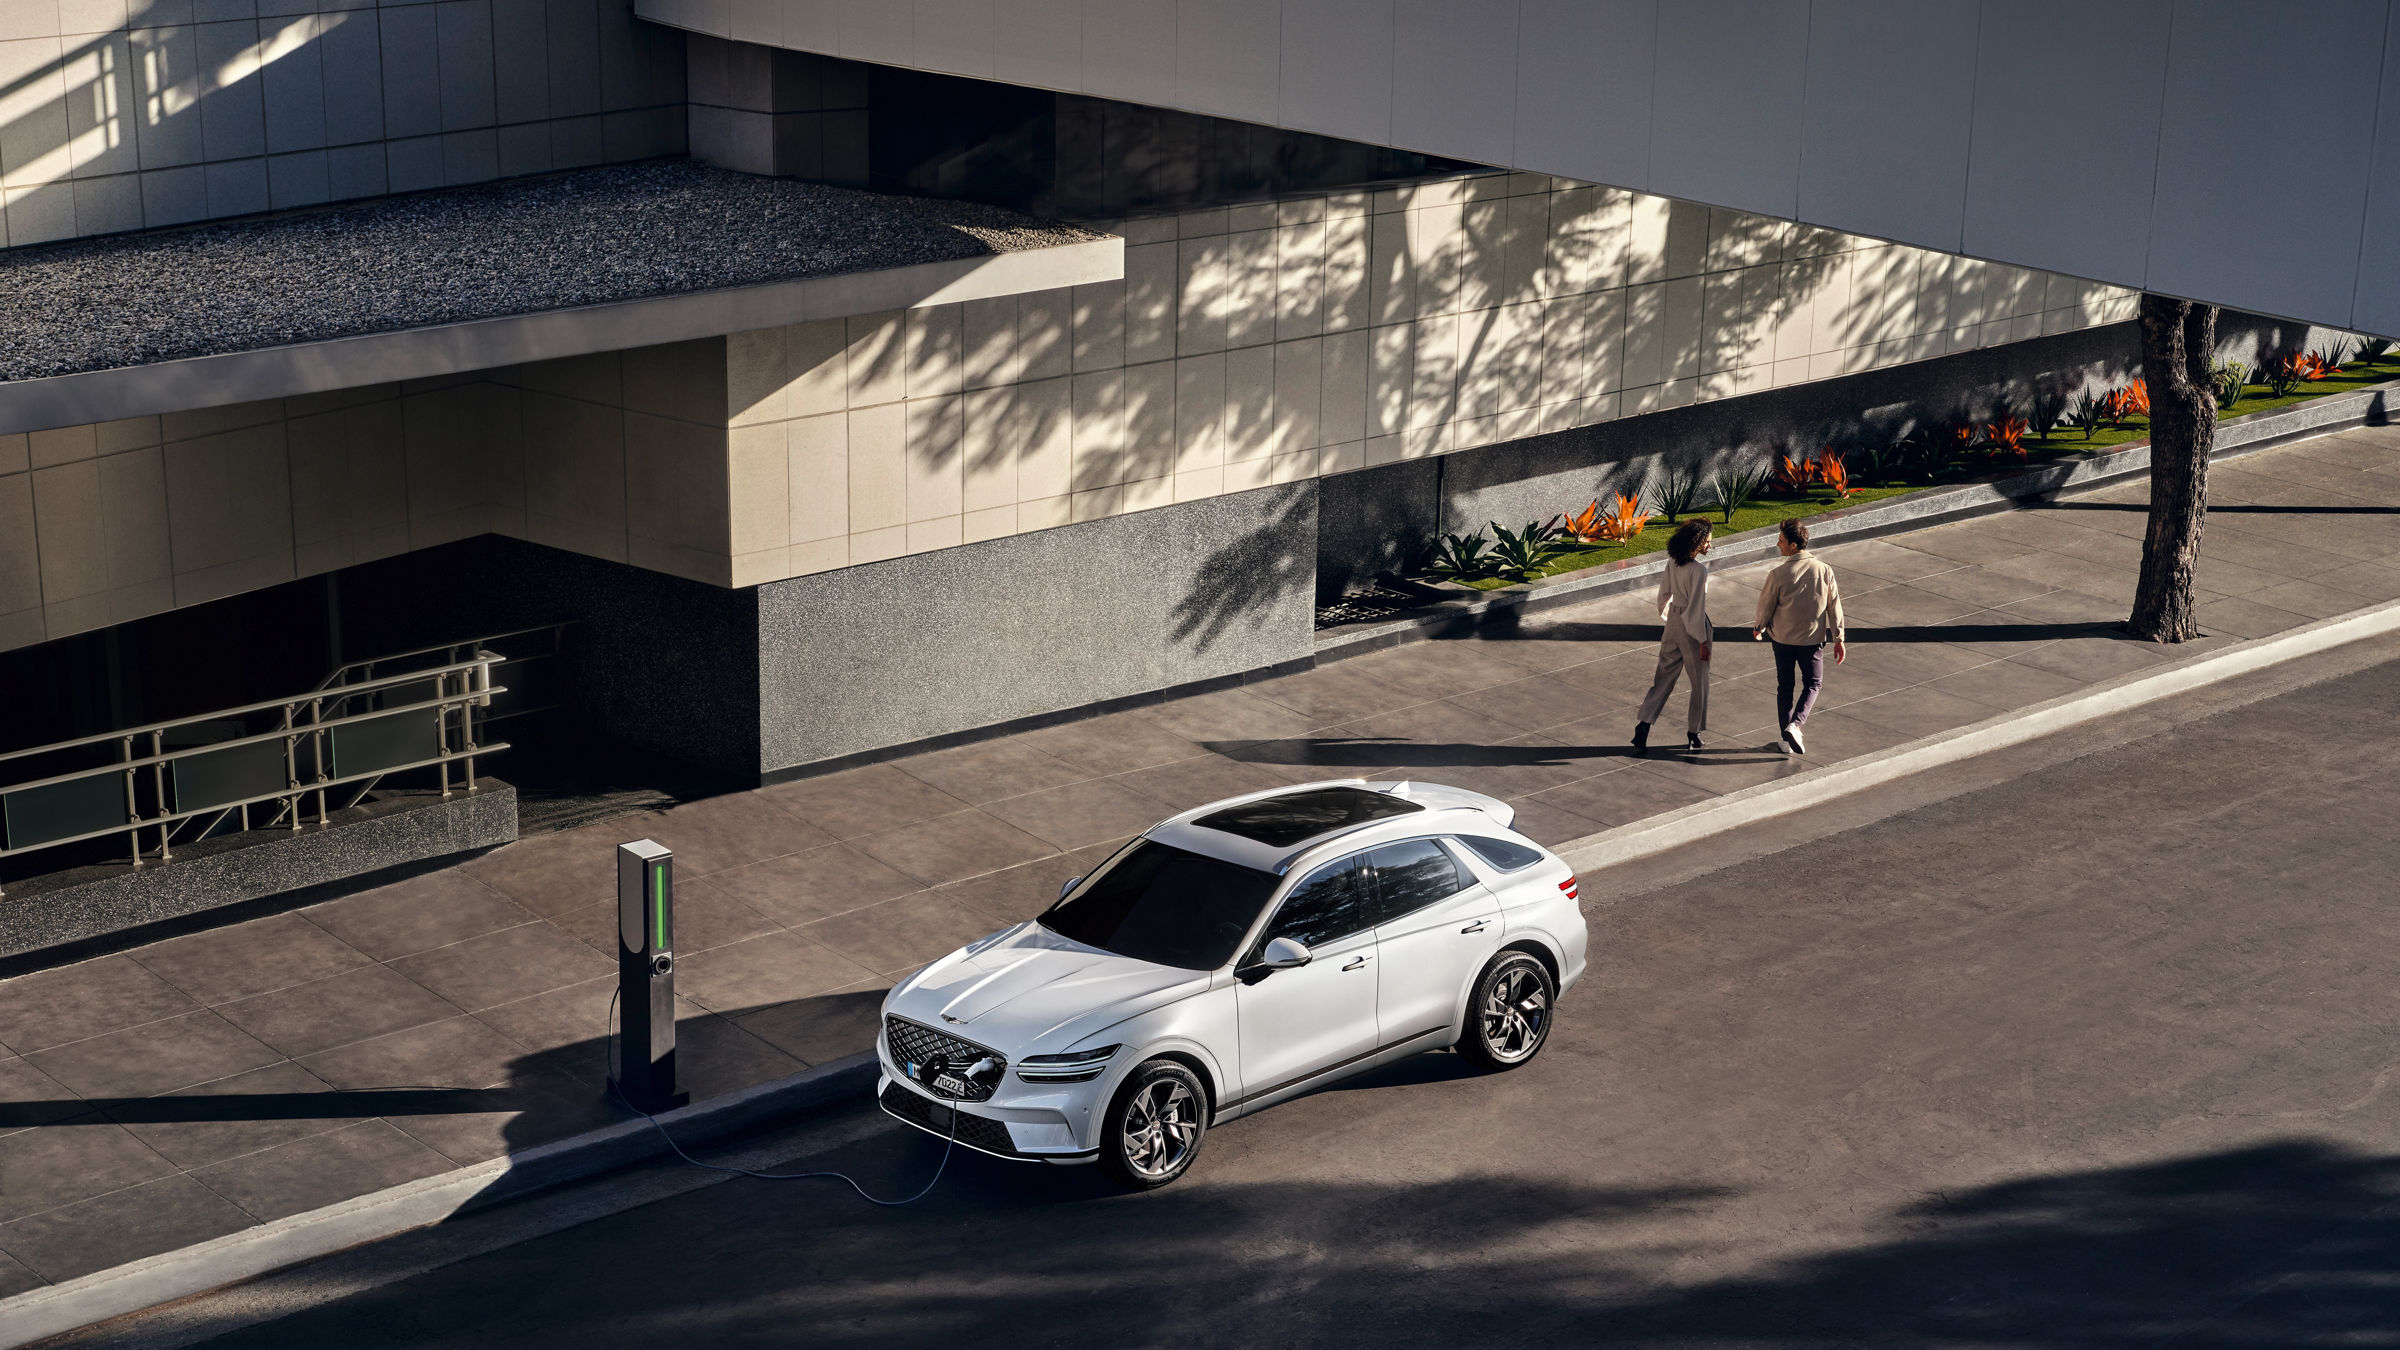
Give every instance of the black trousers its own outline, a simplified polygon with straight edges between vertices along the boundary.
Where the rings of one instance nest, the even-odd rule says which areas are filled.
[[[1824,644],[1788,644],[1773,641],[1777,678],[1778,727],[1804,725],[1820,693],[1824,672]]]

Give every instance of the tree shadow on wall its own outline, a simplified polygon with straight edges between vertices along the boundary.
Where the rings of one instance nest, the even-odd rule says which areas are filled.
[[[1313,604],[1316,568],[1316,499],[1313,484],[1296,484],[1284,490],[1288,494],[1263,520],[1202,559],[1186,593],[1173,610],[1172,636],[1176,642],[1204,652],[1236,628],[1288,624],[1296,612],[1304,626]]]

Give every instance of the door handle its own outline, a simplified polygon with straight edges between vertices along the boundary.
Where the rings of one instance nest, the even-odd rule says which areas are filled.
[[[1354,971],[1362,968],[1367,962],[1367,957],[1362,955],[1354,958],[1350,963],[1340,968],[1344,971]]]
[[[1470,925],[1459,930],[1463,934],[1473,934],[1483,932],[1488,921],[1483,919],[1478,919]]]

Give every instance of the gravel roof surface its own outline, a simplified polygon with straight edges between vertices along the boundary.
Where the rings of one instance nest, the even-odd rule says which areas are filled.
[[[875,269],[1088,241],[1104,236],[989,206],[884,195],[748,175],[680,161],[619,166],[391,198],[292,215],[0,251],[0,380],[26,379],[701,290]]]

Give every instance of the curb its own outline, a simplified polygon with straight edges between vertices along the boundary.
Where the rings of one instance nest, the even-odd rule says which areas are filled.
[[[2313,653],[2400,630],[2400,601],[2392,601],[2106,682],[2078,692],[1793,778],[1757,785],[1654,817],[1569,841],[1553,850],[1579,870],[1635,861],[1951,763],[1980,756]]]
[[[368,1194],[0,1300],[0,1350],[13,1350],[82,1327],[245,1280],[666,1153],[666,1145],[648,1120],[634,1118],[500,1158]],[[779,1115],[813,1107],[851,1092],[864,1093],[875,1072],[874,1052],[867,1051],[657,1117],[685,1145],[736,1133]]]
[[[2146,440],[2127,442],[2085,459],[2056,461],[1999,481],[1930,489],[1875,503],[1831,510],[1809,518],[1811,532],[1825,545],[1871,539],[2002,512],[2148,473],[2151,444]],[[1661,552],[1430,604],[1394,617],[1319,633],[1313,649],[1317,662],[1342,659],[1408,643],[1515,623],[1525,614],[1629,592],[1654,582],[1665,563]],[[2400,381],[2390,381],[2221,422],[2211,463],[2220,463],[2318,435],[2380,422],[2400,396]],[[1773,556],[1773,526],[1718,537],[1711,562],[1735,565]]]

